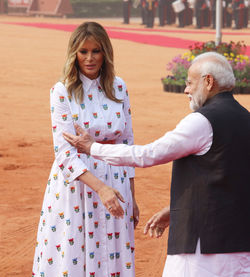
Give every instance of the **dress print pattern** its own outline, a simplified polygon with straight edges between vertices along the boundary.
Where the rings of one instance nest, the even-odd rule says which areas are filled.
[[[106,141],[113,140],[117,143],[133,144],[133,137],[129,99],[125,83],[121,78],[116,77],[114,81],[114,90],[117,98],[123,100],[120,104],[108,99],[102,91],[99,78],[92,81],[80,73],[84,91],[84,101],[79,104],[75,101],[74,97],[70,98],[64,85],[59,81],[51,90],[50,97],[51,107],[52,129],[55,158],[47,184],[38,229],[32,276],[47,277],[134,277],[134,230],[132,197],[129,178],[134,177],[134,168],[122,166],[111,166],[88,155],[76,153],[78,151],[63,139],[62,132],[75,133],[73,123],[76,122],[98,141]],[[121,203],[125,213],[123,219],[117,219],[111,215],[103,205],[98,196],[91,188],[76,179],[77,177],[88,170],[105,183],[117,189],[125,199],[125,203]]]

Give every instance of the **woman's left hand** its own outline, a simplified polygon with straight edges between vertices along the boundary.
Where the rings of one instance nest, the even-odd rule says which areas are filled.
[[[132,195],[133,209],[133,213],[134,229],[135,229],[139,222],[139,208],[136,202],[135,197],[135,191],[134,178],[130,178],[130,187]]]
[[[134,228],[135,230],[139,222],[139,217],[140,211],[139,213],[139,208],[135,199],[134,197],[133,200],[133,216],[134,224]]]

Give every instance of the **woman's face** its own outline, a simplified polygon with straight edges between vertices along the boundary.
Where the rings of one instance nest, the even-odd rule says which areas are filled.
[[[77,53],[77,59],[80,71],[83,74],[88,78],[91,79],[95,79],[98,77],[102,64],[103,64],[104,56],[100,46],[97,43],[93,38],[88,38],[83,44]]]

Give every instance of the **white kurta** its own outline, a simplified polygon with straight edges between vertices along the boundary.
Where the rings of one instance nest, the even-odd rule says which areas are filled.
[[[73,123],[76,122],[93,136],[98,141],[115,140],[115,143],[133,144],[133,138],[129,100],[125,83],[121,78],[116,77],[114,83],[114,90],[117,98],[123,100],[123,103],[117,103],[106,98],[100,87],[99,79],[91,80],[80,74],[84,90],[84,98],[83,103],[77,104],[74,98],[69,98],[65,86],[59,82],[51,89],[51,108],[52,128],[55,156],[45,193],[38,230],[33,269],[33,276],[46,277],[129,277],[134,277],[134,246],[133,211],[132,197],[129,178],[134,177],[134,168],[124,166],[114,167],[84,154],[77,153],[76,149],[66,142],[62,136],[62,132],[75,133]],[[121,204],[125,212],[124,219],[117,219],[110,215],[101,202],[97,194],[86,185],[75,179],[86,170],[90,171],[105,183],[119,190],[126,202]]]
[[[190,155],[203,155],[209,150],[212,144],[213,132],[211,125],[207,119],[199,113],[192,113],[185,117],[176,127],[173,131],[167,133],[153,143],[142,146],[135,145],[130,147],[121,145],[101,145],[95,142],[91,148],[91,155],[115,165],[121,165],[119,164],[141,167],[146,167],[165,163]],[[250,252],[246,252],[219,254],[200,254],[200,241],[198,241],[196,253],[192,254],[168,255],[164,269],[163,277],[250,277]]]

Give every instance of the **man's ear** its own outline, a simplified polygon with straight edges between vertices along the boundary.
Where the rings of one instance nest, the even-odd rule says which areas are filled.
[[[207,87],[208,91],[211,91],[213,88],[215,84],[215,80],[213,76],[209,74],[207,75],[206,76],[205,83]]]

